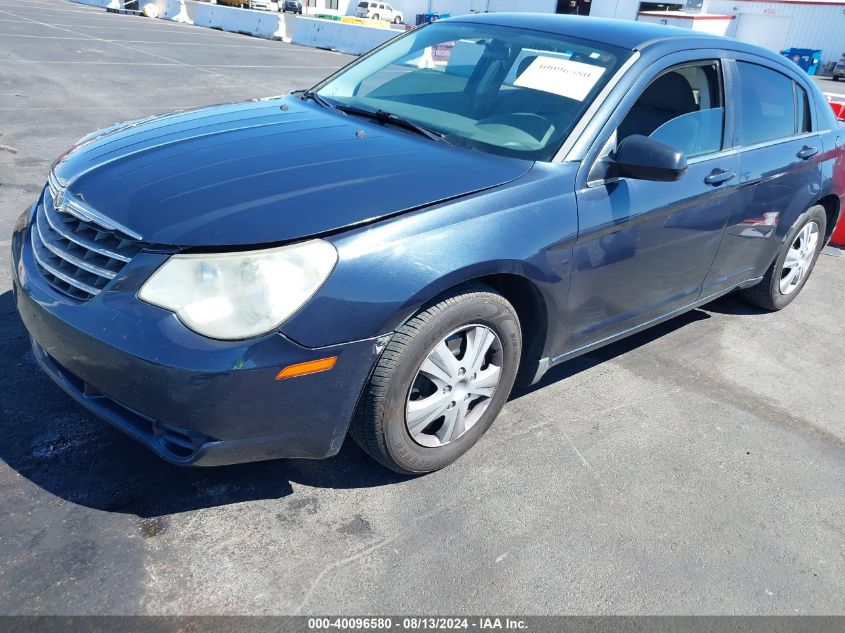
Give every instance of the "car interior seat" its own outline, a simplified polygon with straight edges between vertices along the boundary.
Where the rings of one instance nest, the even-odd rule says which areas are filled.
[[[679,73],[673,71],[662,75],[648,86],[631,109],[618,128],[618,141],[634,134],[649,136],[662,125],[672,119],[699,109],[692,89],[686,78]]]

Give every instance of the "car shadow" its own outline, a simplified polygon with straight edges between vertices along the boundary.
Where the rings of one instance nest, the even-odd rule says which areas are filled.
[[[0,295],[0,432],[0,459],[21,476],[49,493],[66,501],[99,510],[132,514],[146,518],[247,501],[282,498],[292,493],[292,483],[324,488],[362,488],[393,484],[407,479],[372,462],[352,441],[347,440],[338,456],[325,460],[279,460],[210,468],[187,468],[171,465],[77,404],[42,373],[33,356],[27,334],[16,312],[11,291]]]
[[[770,311],[757,307],[745,302],[735,294],[730,294],[719,298],[703,306],[701,309],[714,313],[729,315],[760,315],[769,313]]]
[[[700,309],[696,309],[664,322],[614,343],[605,346],[554,366],[550,369],[538,383],[528,386],[516,386],[508,400],[516,400],[552,384],[566,379],[652,342],[695,322],[708,319],[710,315]],[[709,305],[705,307],[709,310]]]
[[[10,468],[35,485],[65,501],[104,511],[126,513],[146,518],[248,501],[281,498],[292,494],[292,482],[313,487],[342,489],[376,487],[409,480],[376,464],[348,438],[338,456],[324,460],[279,460],[210,468],[185,468],[168,464],[70,399],[42,373],[31,352],[28,336],[14,308],[12,292],[0,295],[0,404],[0,457]],[[710,317],[705,311],[695,310],[650,329],[552,368],[536,386],[515,389],[510,399],[517,399],[647,344],[692,323]],[[729,299],[706,306],[707,311],[746,313],[744,305]]]

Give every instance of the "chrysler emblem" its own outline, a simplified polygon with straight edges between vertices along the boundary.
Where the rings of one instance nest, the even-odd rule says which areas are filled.
[[[53,203],[54,201],[54,206],[56,210],[62,210],[62,207],[65,201],[66,189],[62,188],[55,193]]]

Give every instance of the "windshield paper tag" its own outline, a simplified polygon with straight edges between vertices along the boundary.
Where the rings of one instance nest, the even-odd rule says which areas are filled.
[[[575,61],[543,56],[538,56],[516,80],[513,85],[551,93],[579,101],[583,101],[598,81],[604,72],[605,68]]]

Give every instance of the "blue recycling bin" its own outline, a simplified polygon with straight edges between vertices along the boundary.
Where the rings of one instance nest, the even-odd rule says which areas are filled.
[[[820,65],[823,51],[821,50],[794,48],[781,50],[781,54],[788,58],[810,75],[814,75]]]
[[[416,14],[416,19],[415,24],[418,26],[424,24],[429,24],[440,19],[449,18],[451,14],[429,13],[423,14]]]

